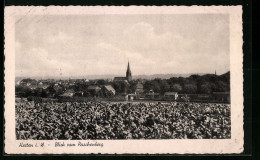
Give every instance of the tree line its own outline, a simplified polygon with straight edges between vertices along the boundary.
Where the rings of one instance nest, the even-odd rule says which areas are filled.
[[[152,89],[154,92],[161,93],[170,92],[168,91],[175,92],[189,94],[210,94],[213,92],[229,92],[230,90],[230,73],[228,72],[224,74],[219,76],[218,76],[214,74],[208,74],[200,76],[201,75],[190,75],[192,76],[186,78],[182,77],[173,77],[169,79],[156,79],[144,82],[144,91],[146,92]]]

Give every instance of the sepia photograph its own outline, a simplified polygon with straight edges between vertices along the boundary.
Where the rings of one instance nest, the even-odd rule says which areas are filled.
[[[211,153],[235,153],[243,151],[243,107],[242,30],[241,7],[136,7],[54,7],[8,7],[5,16],[12,17],[6,20],[5,25],[6,46],[5,50],[6,62],[5,81],[6,93],[5,115],[6,123],[6,145],[13,143],[18,150],[13,150],[9,147],[9,153],[68,153],[95,153]],[[202,146],[207,143],[216,147],[208,149],[201,147],[196,148],[196,144]],[[128,145],[120,149],[115,147],[116,142]],[[165,145],[166,149],[153,147],[149,147],[149,143],[155,145],[161,146]],[[179,146],[177,150],[170,148],[174,144]],[[188,146],[183,151],[179,151],[181,146]],[[92,146],[92,150],[81,148]],[[230,150],[230,145],[237,146]],[[146,146],[143,150],[141,144]]]

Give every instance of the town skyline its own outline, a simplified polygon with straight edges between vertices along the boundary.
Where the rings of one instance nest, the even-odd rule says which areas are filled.
[[[82,76],[84,75],[78,76],[25,76],[16,76],[16,78],[21,79],[29,78],[34,79],[57,79],[55,80],[59,79],[63,80],[70,79],[87,79],[91,80],[104,79],[114,79],[114,77],[122,76],[123,75],[104,74],[102,75],[90,75]],[[133,80],[140,79],[157,79],[155,78],[164,79],[168,79],[174,77],[176,78],[180,77],[184,77],[184,78],[188,77],[192,75],[199,75],[214,74],[213,72],[211,73],[196,73],[178,74],[158,74],[144,75],[146,74],[140,75],[133,75]],[[227,71],[226,73],[230,72],[231,71]],[[223,75],[221,74],[216,74],[219,75]],[[223,74],[225,74],[224,72]]]

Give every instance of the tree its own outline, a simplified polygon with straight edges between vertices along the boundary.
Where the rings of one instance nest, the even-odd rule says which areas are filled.
[[[219,76],[218,79],[228,84],[230,83],[230,72],[226,72],[226,73]]]
[[[197,86],[193,84],[185,84],[184,87],[184,92],[189,94],[193,94],[197,92]]]
[[[229,85],[223,81],[218,81],[216,85],[216,89],[217,87],[216,91],[221,92],[225,92],[230,90],[229,87]]]
[[[127,82],[123,81],[115,81],[117,82],[113,82],[112,85],[116,91],[116,93],[126,93],[128,89],[129,85],[128,86]]]
[[[130,93],[134,93],[136,89],[137,82],[133,81],[130,81],[129,84],[128,91],[126,92]]]
[[[15,86],[15,91],[16,93],[21,92],[23,92],[25,87],[18,85],[20,86]],[[28,87],[27,86],[27,88],[28,88]]]
[[[210,83],[205,83],[201,85],[200,88],[201,93],[208,94],[209,94],[213,91],[212,90]]]
[[[47,91],[49,95],[54,95],[56,92],[54,88],[54,85],[50,85],[46,90],[46,93]]]
[[[153,88],[152,85],[151,81],[146,81],[144,84],[144,91],[147,92],[148,92]]]
[[[181,85],[176,83],[177,84],[172,84],[171,86],[171,90],[175,92],[181,92],[182,90],[182,86]]]
[[[25,86],[15,86],[15,90],[16,94],[20,94],[17,96],[25,97],[32,96],[32,90],[29,88]]]
[[[198,75],[192,75],[188,78],[194,81],[199,81],[197,80],[201,77]]]
[[[34,96],[41,97],[42,97],[42,95],[43,89],[41,88],[37,88],[33,91],[35,92]]]
[[[71,90],[72,89],[76,91],[85,91],[87,89],[88,85],[84,83],[77,83],[73,86],[72,86]]]
[[[152,83],[152,88],[154,91],[155,92],[160,92],[160,83],[159,85],[160,81],[158,83],[158,80],[153,80]]]
[[[104,85],[108,83],[104,80],[102,79],[97,81],[97,85]]]
[[[150,92],[148,91],[153,90],[155,92],[160,92],[160,83],[159,85],[158,80],[152,80],[150,81],[146,81],[144,85],[144,91],[146,92]]]
[[[170,86],[166,80],[162,80],[159,82],[160,86],[160,93],[164,93],[170,90]]]
[[[30,83],[32,85],[36,85],[37,83],[38,82],[34,79],[26,78],[28,79],[25,79],[21,80],[20,84],[23,85],[27,85],[25,84]]]
[[[56,97],[64,93],[65,89],[65,86],[61,85],[56,85],[58,86],[53,86],[53,88],[55,91],[55,97]]]
[[[168,82],[170,84],[179,83],[179,78],[173,77],[169,79]]]

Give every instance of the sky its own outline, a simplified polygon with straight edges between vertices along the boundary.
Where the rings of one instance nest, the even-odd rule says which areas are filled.
[[[222,74],[229,71],[229,16],[225,14],[183,14],[161,15],[156,15],[52,15],[37,15],[17,16],[15,28],[15,71],[17,77],[50,76],[70,76],[103,75],[125,75],[127,64],[129,60],[132,73],[132,75],[174,74],[205,73],[215,73]]]

